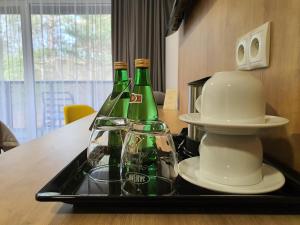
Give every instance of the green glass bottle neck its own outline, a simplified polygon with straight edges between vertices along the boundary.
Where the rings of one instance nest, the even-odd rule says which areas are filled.
[[[122,82],[124,81],[128,81],[128,74],[126,69],[116,69],[114,75],[114,83]]]
[[[150,77],[149,73],[149,69],[147,68],[136,68],[135,71],[134,84],[137,85],[141,85],[146,86],[151,85]]]

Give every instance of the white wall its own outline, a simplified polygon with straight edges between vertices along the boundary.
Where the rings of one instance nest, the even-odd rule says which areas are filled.
[[[178,60],[179,40],[179,33],[178,31],[172,34],[167,37],[166,38],[166,89],[178,89]]]

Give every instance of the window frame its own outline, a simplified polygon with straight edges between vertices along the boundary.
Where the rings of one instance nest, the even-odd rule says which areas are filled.
[[[56,14],[56,12],[63,15],[74,14],[81,14],[81,10],[86,13],[86,9],[88,6],[88,14],[111,14],[111,0],[26,0],[4,1],[0,0],[0,14],[15,14],[20,15],[23,57],[24,81],[24,90],[25,92],[24,99],[26,107],[24,108],[25,112],[25,127],[33,129],[27,129],[29,139],[35,138],[38,134],[37,119],[37,114],[35,90],[35,75],[33,46],[32,23],[32,15],[43,13],[48,14]],[[63,3],[66,6],[65,11],[56,11],[52,9],[57,5],[61,6]],[[101,5],[98,10],[94,7],[95,3]],[[108,8],[103,10],[103,5],[106,5],[107,4]],[[35,116],[31,116],[33,111],[35,112]],[[43,8],[38,9],[41,5]],[[47,8],[47,4],[49,4],[49,8]],[[13,127],[11,123],[9,127]],[[70,7],[76,5],[76,7]],[[13,121],[9,119],[8,121]]]

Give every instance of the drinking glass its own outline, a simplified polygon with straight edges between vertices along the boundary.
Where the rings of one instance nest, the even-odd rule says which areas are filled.
[[[123,143],[127,130],[127,121],[125,118],[111,117],[98,117],[95,121],[90,139],[89,144],[87,151],[87,159],[91,169],[88,173],[89,177],[98,182],[107,182],[120,181],[120,159],[121,151]]]
[[[172,137],[168,128],[164,122],[160,121],[149,121],[145,122],[139,121],[131,124],[123,145],[121,157],[121,187],[123,195],[137,195],[148,196],[171,195],[176,191],[174,186],[175,180],[178,175],[177,170],[177,158],[175,148]]]

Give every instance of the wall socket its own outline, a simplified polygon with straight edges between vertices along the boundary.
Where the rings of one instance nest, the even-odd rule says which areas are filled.
[[[270,38],[270,22],[268,22],[253,30],[239,38],[236,43],[235,55],[237,68],[239,70],[252,70],[257,68],[261,68],[268,67],[269,65]]]

